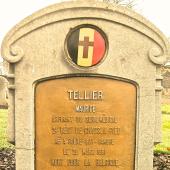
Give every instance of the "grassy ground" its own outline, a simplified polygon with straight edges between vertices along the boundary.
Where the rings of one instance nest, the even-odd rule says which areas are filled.
[[[166,153],[170,154],[170,105],[163,105],[162,108],[162,122],[163,120],[162,130],[163,136],[162,143],[161,143],[157,145],[156,144],[155,151],[155,152],[159,152]]]
[[[7,125],[7,111],[5,110],[0,110],[0,148],[13,148],[13,145],[9,144],[7,141],[6,133]]]

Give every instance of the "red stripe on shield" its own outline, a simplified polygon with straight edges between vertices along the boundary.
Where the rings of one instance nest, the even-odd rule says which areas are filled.
[[[92,65],[94,65],[100,62],[103,57],[105,53],[106,47],[105,41],[104,39],[99,32],[95,31],[94,36],[94,43],[93,58]]]

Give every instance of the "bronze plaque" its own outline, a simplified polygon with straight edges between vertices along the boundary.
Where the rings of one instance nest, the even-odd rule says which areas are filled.
[[[43,81],[36,86],[35,98],[36,134],[36,140],[35,144],[36,150],[36,159],[35,157],[36,170],[133,170],[135,166],[135,145],[136,123],[136,87],[131,83],[110,78],[92,77],[64,77],[51,80]]]

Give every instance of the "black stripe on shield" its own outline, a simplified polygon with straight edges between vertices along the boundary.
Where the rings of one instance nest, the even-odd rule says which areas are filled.
[[[77,64],[78,51],[79,37],[79,30],[77,30],[73,32],[69,37],[67,41],[67,47],[69,55],[74,63]]]

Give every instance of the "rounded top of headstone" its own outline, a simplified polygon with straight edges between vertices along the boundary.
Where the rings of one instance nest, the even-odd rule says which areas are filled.
[[[11,63],[15,63],[21,60],[24,56],[24,52],[21,48],[16,45],[17,41],[32,32],[47,25],[51,24],[55,22],[64,21],[72,19],[79,19],[83,18],[104,20],[110,22],[114,22],[135,30],[141,33],[152,40],[159,45],[162,52],[165,57],[164,58],[170,54],[170,46],[169,42],[162,32],[158,29],[150,22],[132,10],[122,6],[115,4],[111,3],[106,3],[93,0],[86,1],[78,0],[79,1],[65,2],[61,3],[50,6],[37,12],[31,16],[27,18],[18,24],[8,33],[3,42],[1,54],[4,59]],[[153,62],[157,64],[162,64],[163,60],[157,61],[156,55],[160,55],[161,52],[159,52],[153,49],[150,53],[150,57]],[[64,11],[64,16],[63,14]]]

